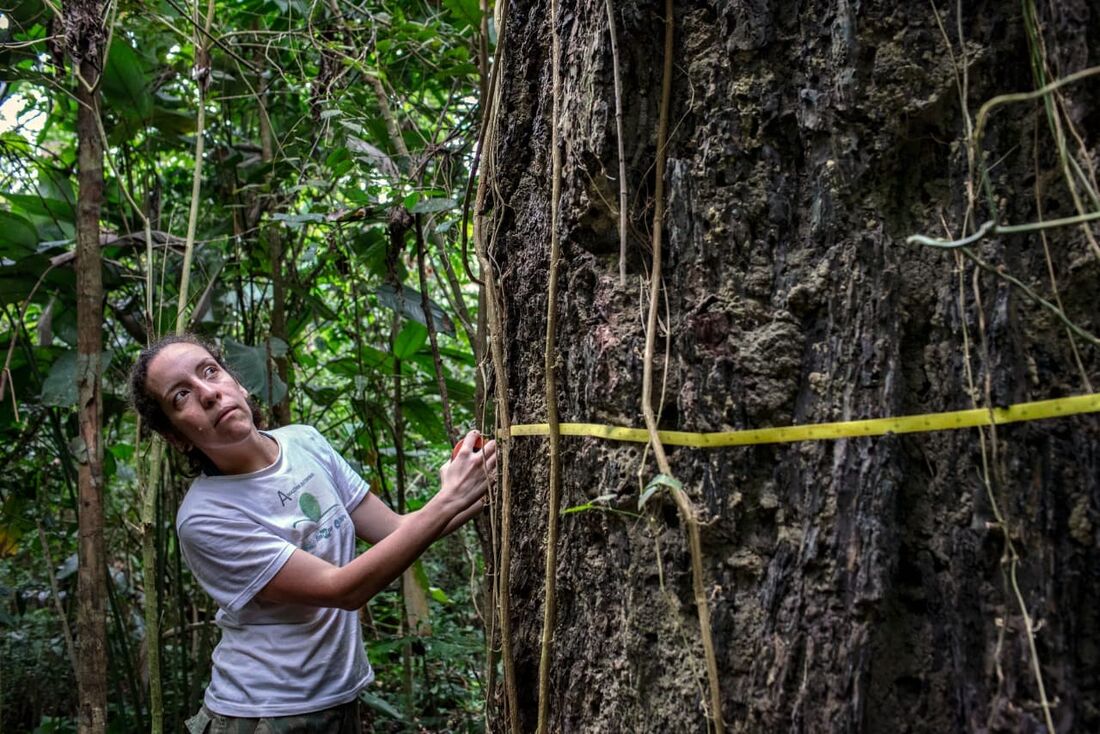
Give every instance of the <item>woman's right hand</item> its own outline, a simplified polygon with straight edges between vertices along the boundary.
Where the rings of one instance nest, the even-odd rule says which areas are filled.
[[[486,494],[489,482],[495,477],[497,443],[493,440],[486,442],[479,452],[474,450],[481,435],[475,430],[471,430],[463,439],[452,459],[445,463],[440,469],[441,487],[438,497],[454,507],[454,513],[458,514],[480,501]]]

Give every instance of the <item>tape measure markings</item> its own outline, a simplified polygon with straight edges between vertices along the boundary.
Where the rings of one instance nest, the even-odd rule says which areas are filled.
[[[728,447],[883,435],[887,433],[917,433],[1005,424],[1096,412],[1100,412],[1100,392],[1084,395],[1011,405],[1005,408],[977,409],[862,420],[719,432],[699,433],[669,430],[657,431],[661,441],[667,445],[707,448]],[[560,435],[594,437],[610,440],[645,443],[649,441],[648,431],[644,429],[589,423],[560,423]],[[549,427],[546,423],[512,425],[511,436],[535,436],[548,435]]]

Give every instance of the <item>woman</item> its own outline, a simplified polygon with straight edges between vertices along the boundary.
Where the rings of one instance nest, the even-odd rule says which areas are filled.
[[[202,711],[187,724],[192,733],[209,731],[359,732],[358,694],[374,677],[365,655],[356,611],[409,567],[432,542],[479,513],[496,461],[495,441],[475,453],[476,431],[466,435],[456,456],[441,467],[441,489],[421,510],[401,516],[391,511],[315,429],[299,425],[259,431],[247,392],[234,377],[215,348],[192,336],[168,337],[142,352],[131,371],[131,397],[142,421],[202,468],[179,507],[176,523],[184,558],[195,576],[220,607],[216,619],[223,635],[213,654],[213,668]],[[368,551],[355,556],[356,536],[373,545]]]

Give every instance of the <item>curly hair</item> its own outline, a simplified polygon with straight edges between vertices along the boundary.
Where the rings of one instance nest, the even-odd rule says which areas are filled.
[[[163,337],[140,352],[130,371],[130,403],[141,420],[143,437],[148,436],[150,429],[167,438],[173,431],[172,423],[161,407],[157,398],[149,393],[146,386],[150,363],[164,348],[174,344],[191,344],[206,350],[223,370],[239,382],[237,374],[226,362],[219,347],[195,334],[186,333],[181,335],[171,335]],[[193,447],[184,453],[196,475],[200,471],[210,474],[220,473],[210,459],[199,449]],[[247,401],[256,427],[260,429],[265,427],[261,411],[251,396]]]

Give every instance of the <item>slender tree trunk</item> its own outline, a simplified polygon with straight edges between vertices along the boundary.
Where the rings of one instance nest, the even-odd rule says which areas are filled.
[[[272,270],[272,293],[271,336],[288,343],[288,337],[286,319],[286,292],[285,275],[283,265],[284,253],[282,235],[275,227],[268,227],[265,233],[267,238]],[[274,425],[279,426],[291,423],[289,388],[283,398],[272,405],[272,414]],[[275,373],[289,387],[289,361],[287,355],[274,356]]]
[[[150,734],[162,734],[164,721],[162,659],[163,639],[160,628],[160,596],[156,570],[158,566],[157,559],[156,505],[161,485],[164,453],[164,441],[154,439],[147,467],[148,474],[143,473],[145,481],[142,508],[142,566],[144,570],[144,589],[145,649],[149,686]]]
[[[284,343],[289,343],[286,320],[286,277],[284,269],[284,245],[281,229],[277,225],[264,228],[264,234],[268,243],[268,249],[272,272],[272,293],[271,336],[281,339]],[[291,424],[289,378],[289,359],[287,355],[273,357],[279,379],[289,386],[282,399],[272,406],[272,418],[276,426]],[[262,160],[268,166],[273,159],[273,135],[268,114],[265,108],[259,111],[259,120]],[[261,76],[259,94],[262,104],[266,105],[267,79]]]
[[[77,380],[80,436],[82,446],[77,455],[79,510],[78,516],[79,550],[77,635],[78,656],[79,732],[97,734],[106,730],[107,663],[103,491],[103,450],[101,441],[102,405],[100,356],[103,350],[104,305],[99,238],[99,219],[104,187],[103,154],[97,121],[98,111],[97,90],[105,34],[101,2],[72,2],[65,5],[65,22],[70,53],[77,75],[76,85],[78,156],[78,192],[76,229],[77,251]]]
[[[877,5],[839,0],[676,4],[664,221],[653,225],[664,3],[616,1],[630,229],[626,287],[620,286],[614,86],[605,0],[561,0],[562,98],[561,283],[557,344],[559,419],[640,427],[649,234],[664,229],[652,401],[662,430],[723,431],[996,406],[1083,393],[1100,372],[1098,348],[1079,339],[1079,368],[1061,319],[1003,276],[1012,276],[1053,304],[1052,274],[1070,320],[1095,335],[1100,329],[1095,297],[1100,267],[1081,228],[1050,230],[1050,270],[1037,233],[983,239],[965,256],[905,243],[911,233],[959,237],[989,219],[1012,224],[1077,214],[1041,98],[989,113],[979,154],[967,156],[979,106],[997,94],[1035,89],[1041,66],[1048,82],[1096,63],[1100,20],[1092,4],[1079,0],[1040,7],[1041,62],[1027,64],[1036,46],[1019,4],[987,3],[918,3]],[[687,536],[670,493],[658,492],[637,517],[639,494],[659,470],[642,445],[563,437],[562,507],[596,505],[561,517],[548,730],[567,732],[703,732],[720,712],[728,731],[1100,731],[1100,426],[1093,415],[1001,427],[722,449],[669,448],[670,467],[699,512],[705,583],[716,652],[722,711],[711,710]],[[550,2],[510,3],[499,115],[491,166],[491,255],[498,265],[509,409],[514,423],[546,422],[544,348],[550,211]],[[534,730],[543,604],[548,462],[546,438],[512,437],[510,606],[520,732]],[[1072,182],[1081,192],[1095,156],[1100,90],[1094,79],[1063,88],[1055,107],[1067,142]],[[981,194],[979,164],[989,165],[994,212]],[[490,718],[496,732],[511,728],[499,707]]]

